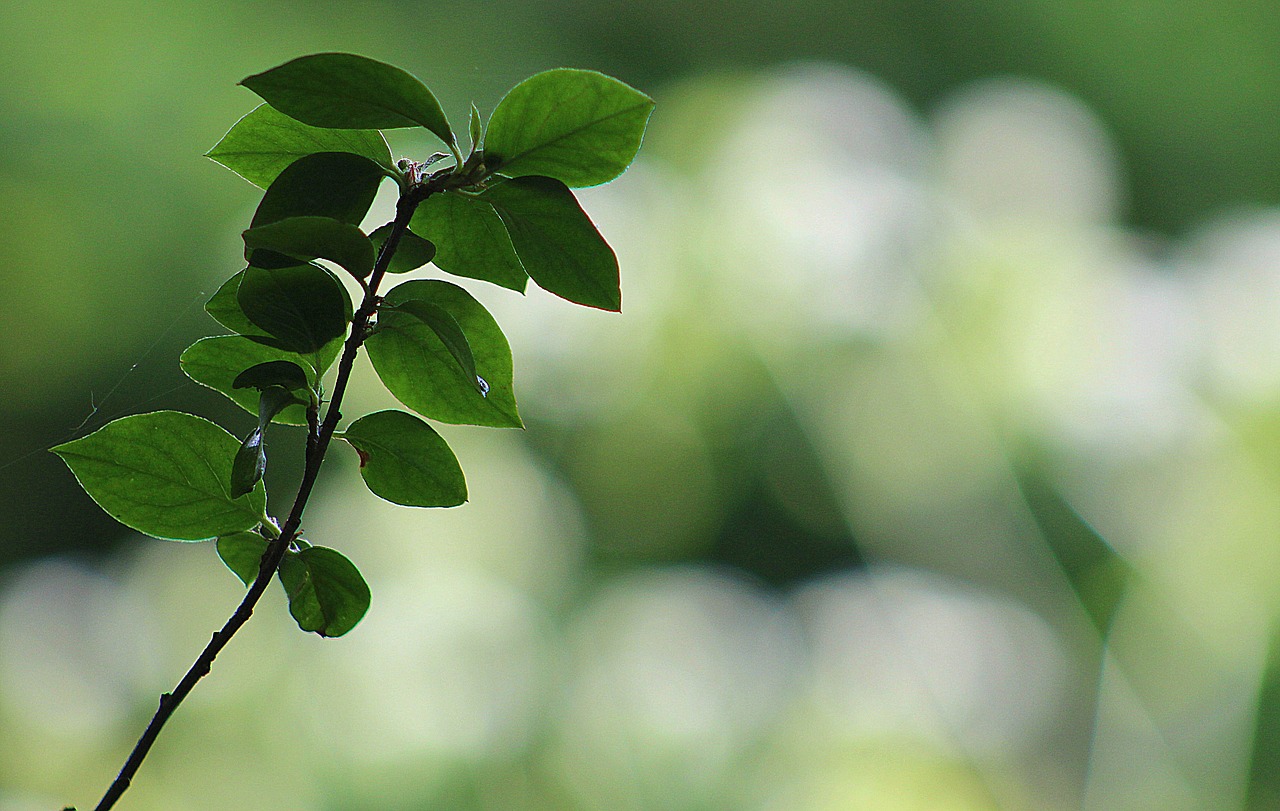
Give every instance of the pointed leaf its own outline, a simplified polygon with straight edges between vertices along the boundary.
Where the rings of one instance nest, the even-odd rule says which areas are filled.
[[[481,197],[494,206],[506,228],[519,259],[531,278],[543,289],[575,303],[611,311],[620,311],[621,299],[618,263],[611,248],[600,235],[569,189],[560,181],[545,177],[522,177],[500,183],[489,188]]]
[[[347,325],[345,313],[346,291],[328,272],[310,264],[268,269],[250,266],[245,271],[237,293],[238,303],[249,321],[278,341],[281,347],[298,353],[315,353],[345,333]]]
[[[432,302],[415,299],[410,299],[402,302],[394,308],[398,312],[407,313],[420,320],[434,331],[439,339],[455,360],[467,378],[473,381],[478,391],[483,395],[487,395],[488,383],[477,376],[474,359],[467,339],[456,319],[447,310]]]
[[[369,356],[381,380],[399,401],[423,416],[444,422],[518,428],[522,425],[514,397],[510,348],[497,323],[484,307],[460,287],[440,280],[411,280],[392,289],[384,299],[389,308],[380,313],[378,329],[365,341]],[[398,312],[396,308],[408,300],[420,300],[440,307],[452,315],[466,336],[478,374],[490,386],[486,397],[481,393],[431,327],[407,312]]]
[[[268,187],[250,225],[255,228],[292,217],[309,216],[327,217],[358,226],[368,212],[384,174],[382,168],[367,158],[344,152],[322,152],[302,157],[285,168]]]
[[[431,196],[418,207],[411,221],[412,229],[435,243],[437,251],[433,261],[437,267],[452,274],[487,281],[518,292],[524,292],[528,277],[513,247],[505,226],[492,206],[481,198],[456,192],[448,192]]]
[[[240,83],[255,92],[277,110],[312,126],[343,129],[386,129],[423,126],[452,146],[455,140],[442,108],[433,93],[415,77],[400,68],[361,56],[344,53],[321,53],[298,58],[270,70],[246,78]]]
[[[329,217],[301,216],[288,218],[244,231],[243,236],[247,250],[264,249],[302,260],[322,258],[340,265],[358,279],[363,279],[371,273],[375,258],[375,247],[358,227]]]
[[[142,533],[169,540],[202,540],[253,528],[259,524],[265,508],[265,493],[261,485],[241,498],[231,496],[231,470],[239,442],[219,426],[195,416],[179,412],[165,411],[123,417],[82,438],[52,448],[68,465],[90,497],[118,521]]]
[[[256,364],[237,375],[232,384],[234,389],[251,388],[262,390],[271,387],[281,387],[289,391],[310,390],[311,385],[303,368],[293,361],[285,360],[275,360]]]
[[[281,564],[279,575],[288,595],[291,613],[302,630],[316,633],[325,637],[341,636],[355,627],[367,611],[370,601],[370,592],[358,569],[342,555],[334,550],[322,547],[310,547],[299,552],[286,554]]]
[[[490,170],[509,176],[539,175],[552,177],[574,187],[599,185],[615,178],[632,162],[640,146],[645,127],[654,106],[653,99],[617,80],[593,71],[562,68],[542,72],[521,82],[503,98],[491,116],[485,138],[485,161]]]
[[[348,152],[370,159],[388,171],[393,172],[393,159],[385,139],[376,129],[338,130],[312,127],[262,104],[239,120],[206,155],[261,188],[266,189],[284,169],[299,158],[319,152]]]
[[[261,560],[267,549],[269,542],[256,532],[240,532],[218,538],[216,542],[216,551],[223,563],[247,586],[251,585],[258,576]]]
[[[406,273],[417,269],[432,261],[436,254],[436,245],[407,229],[402,235],[396,251],[387,268],[388,273]],[[374,230],[368,238],[380,252],[393,226],[389,223]]]
[[[182,371],[194,381],[223,394],[250,413],[257,415],[260,398],[257,390],[235,386],[239,376],[252,368],[270,363],[283,362],[297,365],[305,362],[302,356],[261,344],[243,336],[235,335],[201,339],[184,351],[180,359]],[[305,409],[299,405],[289,405],[273,417],[274,422],[291,425],[307,425]],[[309,372],[306,379],[309,388],[314,386],[314,372]]]
[[[263,429],[255,428],[242,443],[234,458],[231,479],[231,495],[237,497],[248,493],[262,480],[267,464],[263,442]]]
[[[472,151],[478,150],[482,147],[483,137],[483,126],[481,116],[478,109],[473,102],[470,109],[469,131],[469,135],[471,143]]]
[[[465,503],[467,496],[465,479],[455,456],[443,438],[423,420],[402,411],[386,410],[362,417],[343,432],[342,438],[359,451],[361,459],[361,473],[368,488],[376,495],[388,501],[405,506],[424,507],[450,507]]]

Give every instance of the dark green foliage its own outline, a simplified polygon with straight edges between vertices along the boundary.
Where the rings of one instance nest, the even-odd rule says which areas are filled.
[[[406,230],[395,253],[387,266],[387,272],[399,274],[411,272],[431,262],[436,256],[436,245],[410,231]],[[368,235],[376,249],[380,250],[391,230],[390,223],[379,227]]]
[[[590,71],[561,69],[539,74],[518,85],[499,103],[487,130],[474,103],[468,121],[471,154],[464,157],[434,93],[400,68],[351,54],[328,53],[302,57],[242,81],[267,102],[239,120],[207,155],[266,191],[243,237],[248,265],[220,287],[205,306],[210,316],[235,334],[200,339],[181,355],[182,370],[194,381],[220,392],[258,418],[242,441],[196,415],[165,411],[126,417],[55,449],[98,505],[125,525],[159,538],[189,541],[217,538],[217,555],[248,588],[242,604],[160,708],[98,810],[106,811],[125,790],[161,725],[252,611],[273,573],[278,573],[298,627],[327,637],[348,633],[369,610],[370,591],[356,567],[337,551],[309,544],[300,537],[302,515],[331,440],[338,436],[359,452],[363,479],[372,493],[397,504],[420,507],[455,507],[468,499],[463,471],[445,440],[421,418],[394,409],[366,415],[338,432],[342,399],[360,348],[365,347],[381,381],[401,402],[425,417],[451,423],[520,428],[510,348],[494,318],[467,290],[442,280],[411,280],[381,295],[385,273],[411,273],[434,261],[437,269],[522,292],[529,278],[557,296],[594,308],[620,309],[618,262],[568,188],[606,182],[621,173],[635,156],[654,102],[621,82]],[[282,525],[266,513],[267,429],[273,423],[307,428],[304,472],[297,496]],[[423,126],[447,144],[454,163],[432,168],[444,155],[394,161],[380,129]],[[396,219],[366,235],[360,228],[385,178],[394,179],[400,191]],[[364,292],[356,309],[341,279],[314,260],[330,261],[347,271]],[[326,397],[326,374],[337,361],[333,393]]]
[[[517,256],[502,220],[489,202],[479,197],[459,192],[446,192],[431,197],[419,206],[412,222],[413,229],[430,235],[437,248],[434,264],[440,269],[455,275],[487,281],[522,293],[529,277]]]
[[[438,280],[412,280],[399,285],[387,294],[377,330],[370,336],[366,344],[370,359],[381,380],[399,401],[425,417],[451,423],[506,427],[522,427],[514,395],[511,352],[502,330],[485,308],[461,287]],[[485,381],[486,386],[477,387],[474,377],[466,373],[435,330],[416,315],[400,310],[400,304],[414,299],[443,309],[457,322],[468,342],[477,375]]]
[[[468,496],[462,470],[446,442],[423,420],[404,412],[389,410],[367,415],[354,422],[341,436],[359,452],[361,460],[361,473],[369,489],[375,494],[391,502],[406,506],[425,507],[451,507],[464,503]]]
[[[327,637],[341,636],[351,630],[363,617],[369,606],[371,597],[369,589],[357,568],[341,554],[331,549],[320,547],[310,547],[299,552],[287,554],[282,560],[279,575],[288,595],[291,613],[301,629]]]
[[[364,279],[372,272],[375,259],[375,245],[355,226],[329,217],[313,216],[298,216],[284,219],[244,231],[243,237],[247,250],[264,249],[302,260],[325,259],[340,265],[358,279]]]
[[[357,55],[340,53],[325,53],[301,57],[265,72],[248,77],[241,82],[282,113],[315,127],[349,129],[388,129],[423,126],[451,146],[455,140],[445,115],[433,93],[412,75],[396,67]]]
[[[516,253],[526,272],[542,288],[572,302],[611,311],[620,311],[621,301],[618,264],[613,251],[599,234],[566,185],[550,177],[522,177],[493,185],[481,197],[492,205],[506,227]]]

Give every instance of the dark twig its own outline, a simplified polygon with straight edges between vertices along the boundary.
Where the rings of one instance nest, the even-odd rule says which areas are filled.
[[[209,673],[214,659],[248,620],[279,566],[291,542],[297,537],[302,518],[330,442],[341,417],[340,406],[359,350],[367,334],[367,327],[377,308],[377,290],[418,204],[440,189],[447,178],[443,174],[431,177],[426,184],[410,186],[398,201],[396,218],[378,256],[361,304],[355,312],[340,362],[332,396],[323,420],[316,429],[315,410],[309,413],[309,433],[305,466],[298,491],[287,519],[278,536],[272,540],[261,560],[258,574],[239,606],[221,629],[214,633],[211,640],[173,691],[161,695],[158,708],[118,775],[94,810],[108,811],[125,792],[166,722],[200,679]]]

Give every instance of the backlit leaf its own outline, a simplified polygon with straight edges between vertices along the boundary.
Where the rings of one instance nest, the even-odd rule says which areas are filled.
[[[268,541],[256,532],[240,532],[218,538],[216,542],[216,551],[223,562],[247,587],[255,580],[258,574],[262,557],[268,548]]]
[[[390,307],[380,311],[378,328],[364,344],[381,380],[399,401],[425,417],[445,422],[503,427],[522,426],[514,397],[510,348],[500,328],[486,309],[461,287],[439,280],[411,280],[392,289],[384,299]],[[434,330],[412,314],[395,309],[403,302],[415,299],[434,304],[452,315],[466,337],[474,359],[476,373],[489,385],[487,396],[481,393]]]
[[[240,335],[211,337],[199,340],[182,353],[180,360],[182,371],[195,382],[220,392],[250,413],[258,415],[259,392],[253,388],[237,387],[234,382],[245,371],[260,365],[276,362],[305,363],[302,356],[262,344]],[[276,415],[272,421],[290,425],[306,425],[306,410],[301,405],[290,405]],[[314,373],[307,371],[308,386],[314,386]]]
[[[169,540],[203,540],[253,528],[261,522],[265,506],[265,492],[260,484],[249,494],[233,499],[230,484],[232,463],[240,443],[222,428],[202,418],[179,412],[163,411],[120,418],[87,436],[52,448],[68,465],[91,498],[116,520],[142,533]]]
[[[390,172],[393,168],[393,160],[385,139],[376,129],[340,130],[312,127],[262,104],[239,120],[206,155],[261,188],[266,189],[287,166],[304,156],[322,152],[348,152],[368,158]]]
[[[553,177],[573,187],[592,186],[610,181],[622,173],[634,159],[654,104],[652,99],[624,83],[594,71],[562,68],[539,73],[521,82],[503,98],[491,116],[485,136],[485,161],[490,170],[509,176],[539,175]]]
[[[545,177],[520,177],[494,185],[483,194],[482,199],[492,204],[506,228],[516,253],[529,276],[542,288],[572,302],[609,311],[617,311],[622,307],[617,257],[579,205],[572,192],[560,181]]]
[[[513,247],[505,226],[493,207],[481,198],[456,192],[447,192],[431,196],[418,207],[411,221],[413,230],[435,243],[437,251],[433,261],[437,267],[454,275],[483,280],[520,292],[524,291],[528,277]]]

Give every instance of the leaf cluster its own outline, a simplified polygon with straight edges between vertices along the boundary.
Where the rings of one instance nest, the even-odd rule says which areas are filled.
[[[494,318],[466,288],[441,278],[413,278],[380,292],[384,277],[430,269],[523,292],[529,281],[571,302],[615,312],[622,305],[617,260],[570,190],[607,182],[623,172],[636,155],[653,102],[640,92],[597,72],[564,68],[539,73],[514,87],[497,105],[487,125],[472,104],[464,148],[434,94],[414,76],[394,66],[352,54],[326,53],[302,57],[241,81],[265,102],[239,120],[207,155],[264,191],[243,238],[245,264],[210,297],[205,310],[228,333],[199,340],[181,354],[181,368],[193,381],[219,392],[257,418],[252,430],[241,438],[196,415],[165,411],[126,417],[54,449],[98,505],[124,525],[157,538],[181,541],[215,540],[219,556],[247,586],[278,573],[299,627],[326,637],[343,635],[356,625],[369,607],[370,591],[355,566],[334,549],[310,545],[297,526],[311,486],[306,476],[285,527],[268,513],[264,477],[273,426],[303,426],[308,433],[307,474],[313,480],[331,438],[341,439],[358,453],[363,481],[376,496],[409,507],[450,507],[467,501],[466,483],[456,455],[429,422],[520,428],[510,346]],[[383,384],[407,409],[366,414],[338,430],[340,400],[352,363],[363,347]],[[448,151],[419,160],[393,157],[382,129],[425,127]],[[381,182],[394,181],[400,194],[396,220],[365,232],[362,227]],[[364,293],[356,305],[339,273]],[[285,546],[271,566],[271,546]]]

